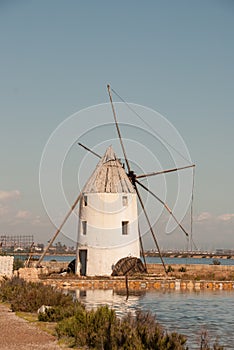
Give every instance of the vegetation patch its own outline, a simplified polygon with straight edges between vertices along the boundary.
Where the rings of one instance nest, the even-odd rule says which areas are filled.
[[[167,350],[188,350],[186,337],[176,332],[166,332],[153,315],[149,312],[137,311],[135,315],[128,313],[122,318],[118,318],[115,311],[105,306],[100,307],[96,310],[88,311],[79,301],[74,301],[71,295],[66,295],[62,292],[50,286],[46,286],[40,283],[25,282],[24,280],[15,277],[9,280],[4,280],[1,284],[0,295],[0,299],[11,304],[11,309],[31,322],[35,322],[36,318],[35,312],[43,305],[51,306],[43,313],[39,313],[38,317],[42,326],[40,328],[52,334],[56,334],[60,342],[67,344],[72,347],[81,349],[114,350],[120,349],[131,350],[142,350],[146,349]],[[222,350],[223,346],[219,346],[217,341],[211,348],[204,337],[201,349],[206,350]],[[31,316],[25,313],[32,312]]]
[[[4,302],[10,303],[12,311],[35,312],[43,305],[57,306],[60,305],[60,307],[65,308],[73,305],[73,299],[71,295],[66,295],[61,291],[59,291],[54,288],[50,286],[45,286],[41,283],[27,282],[23,280],[16,277],[14,277],[11,279],[2,281],[1,285],[0,294],[0,299]]]
[[[14,258],[13,267],[13,269],[14,271],[20,269],[18,268],[23,268],[24,266],[24,262],[23,260],[18,258]]]
[[[182,267],[184,266],[180,267],[178,271],[181,272],[186,272],[186,267]]]
[[[34,323],[38,321],[38,315],[37,313],[23,312],[16,312],[16,315],[26,320],[26,321]]]
[[[47,308],[44,313],[39,313],[38,317],[39,321],[48,322],[58,322],[64,319],[66,319],[73,316],[77,313],[84,310],[84,305],[77,301],[72,301],[69,305],[69,303],[63,306],[59,305],[54,306],[54,307]]]
[[[150,313],[137,312],[135,316],[128,314],[121,319],[117,318],[115,311],[110,309],[106,306],[102,306],[95,310],[87,311],[84,309],[78,309],[74,316],[59,322],[56,330],[59,338],[65,337],[72,340],[71,345],[74,347],[82,347],[86,346],[91,349],[103,349],[108,350],[127,349],[131,350],[150,349],[157,349],[161,350],[172,349],[176,349],[180,350],[187,349],[186,345],[186,338],[180,334],[174,333],[166,333],[163,329],[156,321],[154,316]]]
[[[174,272],[174,267],[173,269],[171,265],[168,265],[167,270],[166,269],[167,273]]]

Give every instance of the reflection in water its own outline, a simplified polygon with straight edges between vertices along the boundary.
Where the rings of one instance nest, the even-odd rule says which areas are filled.
[[[139,291],[133,292],[129,291],[129,296],[127,301],[126,298],[126,291],[101,290],[75,290],[76,299],[85,304],[87,309],[97,308],[99,306],[103,305],[107,305],[111,308],[115,309],[118,316],[122,316],[128,312],[134,313],[137,310],[136,306],[139,302],[139,300],[145,296],[146,292],[144,291]]]
[[[126,302],[126,291],[118,292],[111,290],[76,290],[76,297],[85,304],[87,309],[95,308],[101,305],[107,305],[116,310],[117,315],[121,316],[129,312],[134,312],[139,309],[151,312],[156,315],[157,320],[169,331],[176,331],[189,337],[188,343],[189,349],[197,349],[200,342],[200,338],[202,330],[207,330],[213,342],[217,337],[222,345],[225,345],[225,349],[233,349],[234,339],[233,327],[234,321],[234,296],[233,291],[181,291],[158,290],[147,292],[142,292],[130,293],[128,300]]]

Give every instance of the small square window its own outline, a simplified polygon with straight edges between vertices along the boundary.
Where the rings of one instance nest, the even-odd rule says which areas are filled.
[[[87,221],[82,221],[82,234],[85,235],[87,234]]]
[[[130,222],[126,221],[122,221],[122,235],[127,235],[128,233],[128,223]]]
[[[122,202],[123,206],[127,206],[128,204],[128,197],[127,196],[123,196],[122,198]]]
[[[88,200],[87,195],[84,195],[83,198],[83,202],[84,206],[87,206],[87,202]]]

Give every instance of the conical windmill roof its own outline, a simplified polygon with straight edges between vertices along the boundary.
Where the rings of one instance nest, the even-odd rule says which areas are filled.
[[[83,193],[135,193],[135,190],[133,186],[123,168],[121,163],[114,152],[112,146],[109,146],[106,151],[104,155],[99,162],[96,167],[83,189]]]

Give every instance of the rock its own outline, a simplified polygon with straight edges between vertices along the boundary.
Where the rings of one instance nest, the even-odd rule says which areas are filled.
[[[45,313],[46,310],[51,308],[51,306],[43,305],[37,310],[38,315],[40,313]]]

